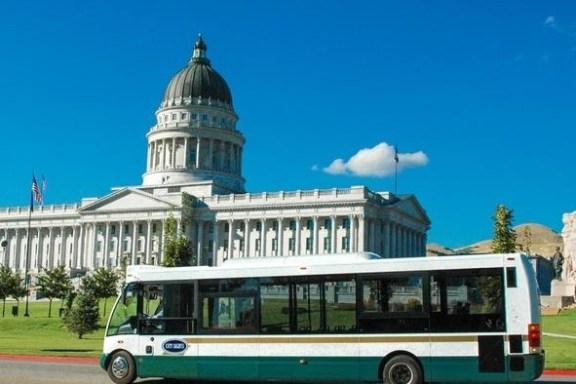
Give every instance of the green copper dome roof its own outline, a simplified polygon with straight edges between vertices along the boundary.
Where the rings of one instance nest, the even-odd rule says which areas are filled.
[[[232,109],[232,96],[229,88],[223,77],[211,67],[210,61],[206,57],[206,52],[207,48],[200,34],[194,46],[194,53],[187,66],[176,74],[171,80],[166,89],[162,103],[162,107],[183,104],[185,100],[198,99],[217,101],[222,102]]]

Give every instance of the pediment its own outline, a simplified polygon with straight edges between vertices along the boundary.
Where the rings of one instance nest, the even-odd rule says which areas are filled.
[[[409,195],[400,198],[402,199],[394,205],[394,210],[403,214],[403,215],[408,216],[415,218],[419,221],[428,223],[429,224],[431,223],[430,219],[425,211],[414,195]]]
[[[91,203],[83,207],[78,211],[82,213],[123,212],[134,211],[172,210],[176,207],[173,204],[146,192],[130,188],[123,188]]]

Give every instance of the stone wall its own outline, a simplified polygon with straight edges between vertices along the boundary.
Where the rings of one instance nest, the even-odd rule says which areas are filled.
[[[576,211],[569,213],[565,213],[563,216],[563,222],[564,226],[562,231],[562,235],[564,244],[564,253],[563,251],[564,261],[562,275],[562,281],[569,283],[576,283]]]

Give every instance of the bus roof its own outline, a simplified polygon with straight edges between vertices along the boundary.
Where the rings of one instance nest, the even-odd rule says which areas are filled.
[[[521,254],[493,254],[421,257],[389,258],[382,258],[376,254],[367,252],[295,256],[259,257],[231,259],[219,266],[160,267],[162,266],[134,265],[128,266],[126,282],[161,282],[237,278],[320,275],[329,275],[363,273],[393,272],[479,268],[492,268],[515,264],[520,257],[526,257]]]

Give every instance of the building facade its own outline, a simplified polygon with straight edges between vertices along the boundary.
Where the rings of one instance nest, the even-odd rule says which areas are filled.
[[[0,208],[0,261],[21,273],[37,274],[40,269],[63,265],[72,270],[90,271],[100,267],[116,268],[124,257],[132,264],[161,264],[166,219],[171,216],[177,220],[178,226],[191,242],[196,263],[203,265],[217,265],[230,258],[251,257],[279,257],[289,255],[337,253],[353,251],[373,251],[385,257],[409,257],[426,255],[426,234],[430,226],[430,220],[414,195],[397,195],[387,192],[374,192],[364,186],[345,188],[249,193],[245,191],[242,164],[244,137],[237,127],[238,116],[233,107],[232,95],[224,78],[214,70],[206,54],[207,48],[201,36],[195,43],[192,57],[186,66],[170,80],[156,115],[155,125],[147,132],[148,148],[142,185],[112,188],[111,193],[101,198],[87,198],[76,204],[38,206],[31,212],[29,207]]]

